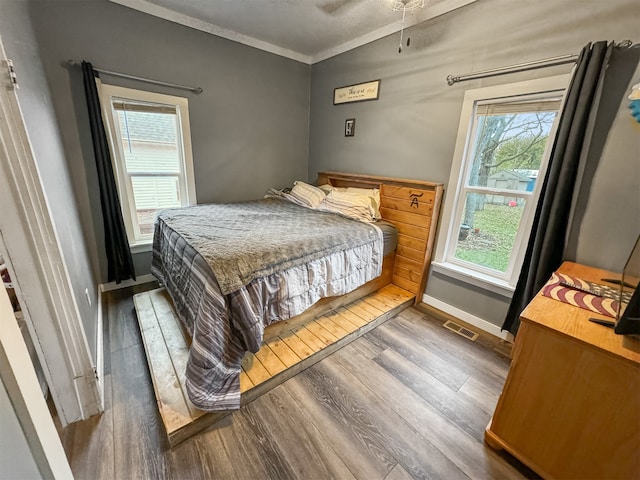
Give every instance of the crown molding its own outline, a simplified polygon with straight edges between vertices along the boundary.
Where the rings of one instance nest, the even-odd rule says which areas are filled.
[[[155,4],[147,0],[108,0],[111,2],[179,24],[233,41],[309,65],[319,62],[369,43],[400,31],[402,27],[402,21],[400,20],[339,45],[310,56],[269,43],[234,31],[166,8]],[[415,25],[473,3],[478,0],[445,0],[432,4],[428,4],[424,9],[405,19],[405,29]]]
[[[306,55],[265,42],[260,40],[190,16],[173,11],[161,6],[156,5],[146,0],[108,0],[111,2],[179,24],[252,47],[271,53],[307,64],[311,64],[311,57]]]
[[[395,22],[332,48],[321,52],[311,57],[311,65],[332,57],[359,47],[400,31],[402,27],[402,19]],[[430,6],[430,3],[421,11],[406,18],[404,28],[406,29],[415,25],[447,13],[477,1],[478,0],[445,0]]]

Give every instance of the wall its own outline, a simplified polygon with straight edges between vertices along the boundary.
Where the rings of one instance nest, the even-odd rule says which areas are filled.
[[[104,76],[103,82],[188,97],[198,203],[237,201],[260,198],[269,187],[290,185],[295,179],[306,179],[308,169],[309,107],[310,67],[306,65],[144,14],[104,0],[83,1],[32,1],[30,11],[62,135],[84,229],[94,242],[92,252],[96,260],[99,282],[106,282],[106,260],[103,254],[103,231],[95,169],[80,70],[64,68],[60,65],[69,59],[90,61],[96,67],[169,82],[203,87],[204,92],[200,95]],[[134,261],[138,275],[149,273],[150,253],[134,254]]]
[[[30,479],[34,480],[42,477],[18,419],[16,412],[13,407],[10,400],[3,381],[0,379],[0,433],[0,474],[0,478],[11,479]]]
[[[598,141],[590,156],[602,154],[596,171],[586,170],[581,193],[577,200],[578,207],[573,222],[573,226],[568,242],[567,259],[613,271],[620,272],[640,232],[640,124],[630,114],[628,97],[632,86],[640,81],[640,64],[636,67],[630,81],[626,80],[628,67],[637,62],[640,55],[640,45],[633,49],[616,51],[608,68],[599,117],[595,126],[594,140],[598,140],[600,122],[612,121],[612,126],[606,141]],[[614,94],[619,91],[624,92],[622,101]]]
[[[95,243],[92,231],[83,228],[78,200],[74,194],[73,181],[74,167],[67,163],[60,132],[53,107],[53,100],[39,56],[38,47],[28,10],[28,3],[5,0],[0,0],[0,30],[7,56],[13,60],[20,84],[17,94],[45,193],[70,279],[72,289],[83,323],[92,357],[96,359],[97,281],[95,254]],[[85,289],[88,289],[91,307],[86,300]]]
[[[589,40],[639,40],[640,4],[635,0],[614,0],[605,2],[590,0],[528,1],[498,0],[483,0],[411,28],[408,32],[412,45],[397,54],[399,33],[314,65],[311,78],[311,131],[309,153],[309,178],[314,179],[318,170],[332,170],[414,178],[447,183],[451,165],[464,90],[570,72],[568,65],[461,83],[449,87],[445,81],[448,74],[461,74],[578,52]],[[628,152],[637,152],[637,138],[628,126],[624,131],[617,129],[605,148],[603,161],[593,180],[593,198],[582,201],[586,207],[580,240],[573,233],[573,243],[577,243],[577,259],[598,266],[619,266],[620,258],[625,257],[637,233],[638,192],[637,155],[632,159]],[[426,294],[496,325],[501,325],[510,300],[433,272],[426,289]],[[380,78],[380,100],[332,106],[333,88]],[[345,118],[356,118],[356,136],[345,138],[343,132]],[[604,218],[612,230],[590,237]],[[624,222],[631,223],[624,231],[613,228]],[[607,255],[602,255],[603,245],[606,241]],[[619,96],[614,106],[617,112],[620,102]]]

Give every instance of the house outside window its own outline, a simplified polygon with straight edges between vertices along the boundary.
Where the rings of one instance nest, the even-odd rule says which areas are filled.
[[[196,200],[194,182],[189,124],[188,103],[186,98],[160,94],[103,84],[98,81],[103,117],[110,145],[112,160],[128,238],[132,247],[148,246],[152,240],[155,217],[158,209],[178,207],[194,204]]]
[[[536,206],[552,146],[562,101],[570,77],[566,75],[518,83],[470,90],[465,93],[451,173],[447,190],[434,265],[434,270],[507,296],[513,291],[519,274],[531,229]]]

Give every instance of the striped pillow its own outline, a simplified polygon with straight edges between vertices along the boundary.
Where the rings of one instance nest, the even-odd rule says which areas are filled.
[[[322,190],[325,194],[329,194],[335,187],[329,184],[322,184],[324,185],[319,185],[318,188]]]
[[[328,194],[333,191],[344,192],[356,194],[369,197],[372,199],[372,203],[375,210],[375,218],[378,219],[382,218],[380,211],[380,189],[376,188],[367,188],[349,187],[343,188],[339,187],[335,187],[329,184],[325,184],[318,187]]]
[[[327,211],[338,213],[365,222],[373,222],[375,219],[375,208],[371,198],[367,196],[354,193],[342,192],[332,190],[325,198],[317,209]]]
[[[306,205],[314,209],[318,207],[325,198],[326,194],[320,189],[301,181],[296,181],[290,193],[294,197]]]
[[[369,189],[352,187],[347,187],[346,192],[349,193],[354,193],[367,196],[372,198],[374,205],[376,218],[378,219],[382,218],[379,210],[381,201],[380,196],[380,189],[376,188]]]

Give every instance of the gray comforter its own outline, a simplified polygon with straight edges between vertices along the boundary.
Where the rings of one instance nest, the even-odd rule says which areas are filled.
[[[323,297],[345,294],[381,274],[382,261],[382,235],[377,227],[331,213],[314,211],[274,197],[253,202],[196,206],[160,212],[156,221],[153,245],[152,272],[166,287],[172,297],[178,316],[193,337],[186,374],[187,391],[193,404],[202,410],[215,411],[238,408],[240,401],[239,377],[242,359],[246,351],[257,352],[261,346],[264,328],[275,321],[288,319],[302,312]]]

